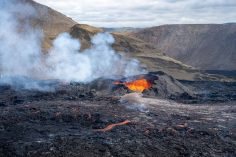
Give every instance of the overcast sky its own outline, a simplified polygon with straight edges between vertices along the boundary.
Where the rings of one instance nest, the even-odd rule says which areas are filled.
[[[184,23],[221,23],[236,22],[236,0],[35,0],[38,2],[46,5],[61,12],[74,19],[75,21],[101,27],[143,27],[154,26],[163,24]]]

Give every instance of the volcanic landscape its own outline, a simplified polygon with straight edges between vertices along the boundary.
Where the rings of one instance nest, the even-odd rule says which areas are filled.
[[[18,61],[16,57],[1,64],[0,87],[0,157],[98,157],[102,156],[113,157],[124,156],[143,157],[162,156],[171,157],[175,156],[236,157],[236,78],[215,74],[209,74],[184,64],[161,53],[153,46],[139,39],[120,33],[108,34],[98,28],[77,24],[69,18],[47,7],[30,0],[21,0],[20,5],[28,5],[36,10],[38,16],[29,18],[33,26],[41,26],[45,34],[42,45],[43,57],[32,62],[32,58],[37,57],[35,54],[24,57],[24,64]],[[37,63],[43,58],[48,65],[44,66],[32,64]],[[1,44],[10,43],[0,30],[4,43],[0,39]],[[81,69],[85,67],[86,71],[80,70],[78,74],[73,68],[74,64]],[[26,48],[14,51],[20,52],[23,50],[28,52],[31,47],[27,43]],[[74,62],[77,57],[77,53],[86,55],[79,55],[81,65]],[[73,51],[72,57],[67,58],[67,51]],[[1,47],[0,60],[5,57]],[[14,62],[16,59],[17,67],[13,63],[8,66],[7,62]],[[4,6],[12,5],[5,1]],[[45,14],[46,9],[48,17],[44,20]],[[80,40],[81,46],[77,42],[76,38]],[[60,35],[57,39],[57,35],[64,32],[68,32]],[[106,59],[112,62],[107,65]],[[101,52],[97,59],[97,51]],[[19,33],[16,37],[22,37]],[[55,52],[61,52],[60,56]],[[87,57],[92,60],[87,61]],[[89,66],[91,71],[87,70]]]
[[[141,93],[140,91],[134,92],[122,84],[117,85],[117,80],[106,80],[102,79],[96,80],[89,84],[72,83],[68,84],[63,84],[59,82],[52,82],[58,86],[54,92],[43,92],[28,90],[15,90],[8,86],[1,86],[1,108],[0,106],[1,113],[0,120],[1,124],[0,145],[0,156],[51,156],[143,156],[235,156],[236,152],[236,108],[235,104],[236,96],[236,83],[228,83],[184,82],[183,84],[162,73],[143,76],[136,76],[136,79],[141,77],[150,82],[151,87],[145,90]],[[195,91],[195,96],[185,90],[191,86]],[[201,87],[210,89],[204,93],[198,93]],[[134,83],[133,88],[137,85],[137,90],[142,84]]]

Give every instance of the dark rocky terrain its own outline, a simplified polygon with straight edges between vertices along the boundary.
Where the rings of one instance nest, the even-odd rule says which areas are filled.
[[[139,93],[132,92],[122,85],[114,85],[112,80],[99,79],[89,84],[72,83],[68,84],[57,82],[52,83],[56,90],[49,92],[43,92],[31,90],[17,89],[5,85],[0,87],[0,113],[0,156],[5,157],[39,157],[56,157],[61,156],[65,157],[78,156],[189,156],[227,156],[232,157],[236,155],[236,83],[229,84],[220,82],[202,83],[204,82],[180,82],[160,72],[158,74],[143,76],[152,82],[152,88],[143,92],[144,97]],[[116,126],[109,131],[98,130],[105,128],[111,124],[116,124],[123,122],[128,122],[124,125]],[[204,98],[200,92],[203,87],[205,89]],[[187,102],[187,104],[179,102]]]
[[[236,68],[236,30],[236,23],[231,23],[229,24],[199,24],[193,25],[189,24],[169,25],[165,25],[156,27],[148,28],[131,33],[131,36],[138,38],[150,43],[157,48],[162,52],[188,65],[205,70],[235,70]]]

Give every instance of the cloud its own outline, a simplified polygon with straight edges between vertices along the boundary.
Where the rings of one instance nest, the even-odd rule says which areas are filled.
[[[236,22],[236,0],[206,0],[202,1],[196,0],[117,0],[86,0],[88,1],[80,0],[35,0],[38,2],[49,6],[71,17],[75,20],[81,23],[84,23],[96,26],[109,27],[121,27],[125,26],[138,27],[143,27],[159,25],[163,24],[184,23],[219,23]]]

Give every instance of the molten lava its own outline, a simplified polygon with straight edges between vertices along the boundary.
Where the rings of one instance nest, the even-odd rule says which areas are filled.
[[[95,129],[94,131],[102,132],[106,132],[112,130],[114,127],[124,125],[131,123],[131,121],[127,120],[124,121],[119,123],[111,124],[106,127],[102,129]]]
[[[130,82],[123,82],[125,83],[119,82],[115,82],[115,84],[122,84],[126,86],[128,88],[133,91],[142,92],[147,89],[151,88],[151,84],[148,80],[144,79],[137,79],[139,80],[135,80]]]

